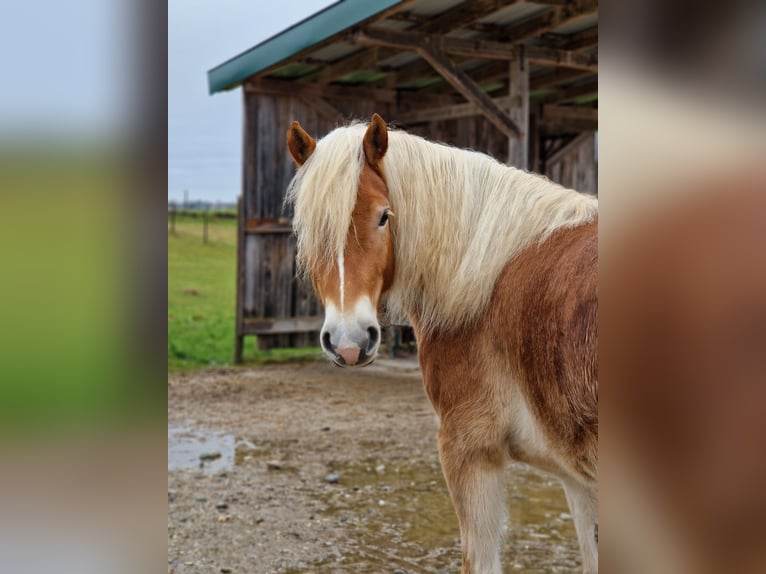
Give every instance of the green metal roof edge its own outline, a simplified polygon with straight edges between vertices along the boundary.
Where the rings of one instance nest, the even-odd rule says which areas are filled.
[[[263,70],[289,57],[387,9],[404,0],[340,0],[240,54],[207,71],[209,91],[212,94],[234,87],[246,78]]]

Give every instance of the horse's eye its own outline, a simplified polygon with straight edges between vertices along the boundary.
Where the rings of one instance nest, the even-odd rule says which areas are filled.
[[[385,210],[383,213],[379,222],[379,227],[381,227],[385,226],[388,220],[389,216],[389,211]]]

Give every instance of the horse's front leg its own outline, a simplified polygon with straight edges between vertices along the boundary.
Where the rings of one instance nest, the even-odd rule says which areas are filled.
[[[495,434],[483,429],[480,421],[470,420],[464,411],[462,418],[448,416],[442,423],[439,433],[439,449],[442,467],[459,523],[462,549],[462,574],[498,574],[502,572],[500,554],[506,511],[503,475],[505,456],[501,446],[493,444],[487,435]]]

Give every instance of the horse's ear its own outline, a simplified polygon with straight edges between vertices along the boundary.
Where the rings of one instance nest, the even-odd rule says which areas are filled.
[[[387,126],[384,120],[376,112],[372,118],[364,137],[363,144],[364,152],[367,162],[374,167],[380,167],[380,164],[387,150],[388,144],[388,139]]]
[[[300,125],[297,121],[293,121],[289,127],[287,133],[287,143],[291,155],[298,167],[302,166],[311,155],[316,147],[316,142]]]

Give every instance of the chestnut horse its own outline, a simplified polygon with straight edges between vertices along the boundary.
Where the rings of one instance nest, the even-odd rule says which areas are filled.
[[[460,525],[463,573],[499,573],[505,510],[503,471],[509,459],[525,462],[560,477],[574,518],[585,572],[597,572],[597,213],[597,199],[559,186],[540,176],[500,164],[488,156],[435,143],[400,131],[390,131],[377,113],[369,123],[338,128],[317,142],[294,121],[287,132],[288,149],[299,168],[285,200],[293,206],[299,271],[309,274],[326,313],[320,340],[325,353],[339,366],[362,366],[373,362],[381,340],[378,311],[382,296],[394,316],[406,315],[414,326],[425,391],[440,420],[438,442],[441,464]]]

